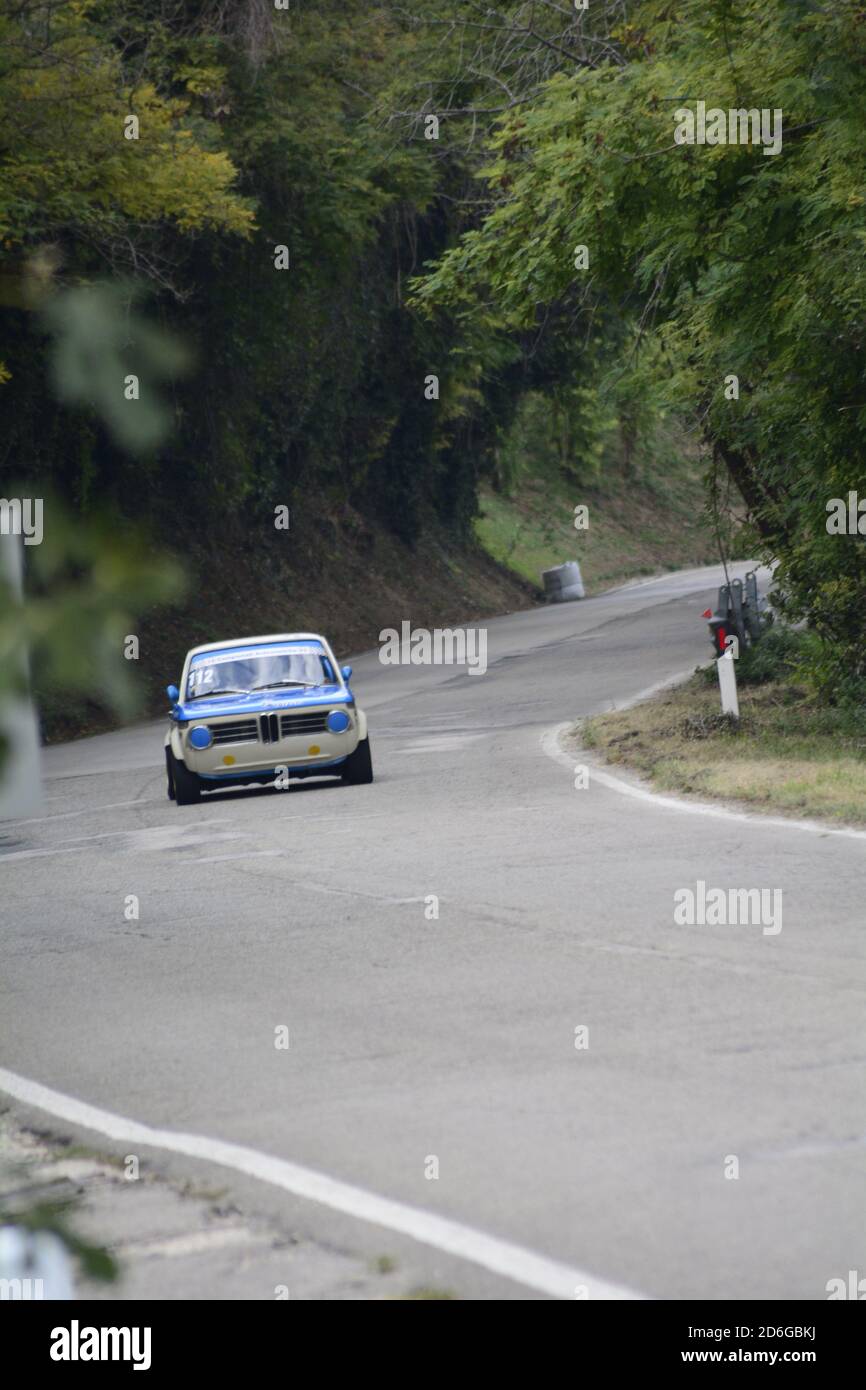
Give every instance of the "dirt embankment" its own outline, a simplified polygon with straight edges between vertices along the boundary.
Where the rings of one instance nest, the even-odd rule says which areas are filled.
[[[259,531],[230,523],[216,532],[191,536],[170,548],[181,560],[189,580],[183,602],[142,615],[134,626],[140,642],[141,715],[157,715],[166,710],[165,685],[178,680],[188,647],[238,636],[305,630],[325,633],[340,658],[376,645],[382,628],[398,627],[405,618],[418,627],[452,626],[530,607],[541,601],[541,591],[493,560],[478,544],[460,544],[439,521],[430,520],[413,550],[348,507],[331,515],[308,518],[284,532],[264,524]],[[71,697],[55,690],[37,690],[45,742],[57,742],[117,726],[96,701]]]

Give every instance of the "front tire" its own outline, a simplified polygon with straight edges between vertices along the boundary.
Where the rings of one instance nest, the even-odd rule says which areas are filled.
[[[166,746],[165,753],[167,784],[167,795],[169,799],[176,800],[176,796],[174,787],[173,770],[172,764],[173,760],[170,749]]]
[[[201,795],[201,786],[200,779],[188,770],[183,762],[172,756],[172,779],[176,801],[178,805],[187,805],[199,803]]]
[[[373,782],[373,771],[369,739],[365,738],[359,742],[353,753],[347,758],[342,771],[342,781],[346,784],[368,784]]]

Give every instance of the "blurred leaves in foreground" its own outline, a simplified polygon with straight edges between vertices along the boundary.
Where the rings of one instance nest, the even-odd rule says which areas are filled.
[[[93,407],[118,445],[133,453],[156,448],[163,442],[171,427],[172,411],[159,392],[160,385],[185,373],[192,363],[189,352],[176,337],[148,321],[135,306],[141,295],[135,287],[116,283],[101,283],[61,290],[46,304],[43,315],[53,339],[49,357],[51,375],[58,399],[73,405]],[[135,381],[135,398],[131,397],[126,383]]]
[[[108,711],[128,719],[141,704],[135,662],[124,657],[125,638],[136,635],[136,617],[150,607],[178,599],[184,590],[183,573],[176,561],[155,551],[143,529],[106,511],[80,515],[37,483],[23,479],[14,487],[4,480],[0,488],[5,498],[40,498],[43,504],[42,541],[24,548],[24,598],[17,597],[0,568],[0,712],[7,697],[24,694],[31,674],[40,689],[82,695]],[[127,454],[141,455],[166,440],[173,422],[171,408],[160,396],[156,384],[174,378],[189,366],[189,354],[175,337],[146,320],[136,307],[141,295],[132,285],[104,282],[62,289],[52,294],[46,282],[41,300],[43,317],[54,341],[48,358],[56,394],[66,403],[90,408]],[[132,399],[124,389],[133,361],[140,389]],[[8,750],[0,727],[0,772]],[[4,546],[18,543],[12,537],[0,541]]]
[[[92,1243],[80,1235],[70,1223],[70,1217],[74,1215],[75,1200],[38,1201],[22,1210],[5,1211],[0,1207],[0,1227],[15,1227],[32,1234],[48,1234],[56,1237],[71,1257],[75,1259],[83,1277],[106,1283],[116,1281],[119,1272],[116,1260],[107,1248]]]
[[[55,497],[44,498],[44,537],[40,545],[25,547],[26,571],[24,599],[20,601],[5,583],[0,588],[0,700],[23,686],[22,657],[27,654],[32,671],[38,672],[39,686],[54,686],[66,692],[81,692],[117,715],[128,718],[138,710],[141,698],[135,676],[137,663],[124,657],[124,638],[136,632],[136,616],[148,608],[178,599],[185,585],[181,569],[173,559],[159,554],[135,528],[107,516],[77,517]]]

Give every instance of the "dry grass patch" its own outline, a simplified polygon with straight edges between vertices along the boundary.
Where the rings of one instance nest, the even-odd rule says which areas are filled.
[[[649,778],[657,789],[742,801],[753,808],[793,816],[823,818],[833,822],[866,825],[866,728],[858,715],[820,705],[805,688],[786,682],[771,682],[755,687],[742,686],[739,693],[741,717],[738,724],[720,714],[718,690],[699,672],[688,682],[630,710],[595,716],[574,732],[574,743],[594,748],[610,763],[629,767]]]

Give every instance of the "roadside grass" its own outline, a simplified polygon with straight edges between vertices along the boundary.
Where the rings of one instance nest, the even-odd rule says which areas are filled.
[[[493,558],[533,584],[541,584],[541,571],[568,560],[578,560],[588,592],[625,580],[654,574],[664,570],[715,563],[719,555],[704,513],[704,485],[697,465],[685,459],[664,478],[629,479],[617,474],[598,486],[576,486],[561,476],[525,477],[510,495],[487,488],[480,493],[480,515],[475,524],[476,537]],[[579,531],[574,529],[574,507],[581,502],[589,507],[589,529]]]
[[[105,1153],[86,1145],[70,1144],[62,1147],[62,1160],[86,1160],[97,1162],[103,1166],[121,1169],[125,1168],[125,1160],[119,1155]]]
[[[22,1126],[19,1136],[24,1142],[38,1146],[48,1146],[56,1150],[58,1161],[79,1160],[91,1161],[101,1165],[121,1169],[125,1166],[125,1160],[121,1156],[104,1152],[89,1145],[74,1142],[71,1138],[57,1134],[50,1130],[31,1126]]]
[[[657,790],[693,794],[708,799],[735,799],[754,809],[796,817],[813,817],[853,825],[866,825],[866,725],[862,712],[827,706],[791,673],[755,684],[744,681],[739,686],[740,723],[721,715],[714,662],[687,682],[629,710],[592,717],[575,731],[574,742],[598,751],[607,762],[628,767],[646,776]]]

